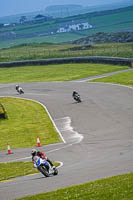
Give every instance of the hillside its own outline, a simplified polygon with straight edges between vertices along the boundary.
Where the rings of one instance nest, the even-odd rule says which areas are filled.
[[[71,43],[76,44],[93,44],[97,43],[95,44],[110,43],[118,43],[118,42],[122,43],[133,42],[133,32],[124,32],[110,33],[98,32],[98,33],[91,35],[85,38],[82,38],[78,40],[76,40],[73,42]]]
[[[37,43],[46,42],[59,43],[72,41],[77,40],[81,38],[86,38],[87,36],[95,34],[99,32],[111,33],[112,32],[133,32],[133,6],[129,7],[121,8],[113,10],[104,11],[100,11],[79,15],[72,16],[64,18],[60,18],[46,19],[45,16],[40,19],[25,21],[23,23],[11,24],[5,27],[1,26],[0,29],[0,48],[12,46],[19,44],[28,43]],[[85,27],[85,23],[87,24],[88,28]]]

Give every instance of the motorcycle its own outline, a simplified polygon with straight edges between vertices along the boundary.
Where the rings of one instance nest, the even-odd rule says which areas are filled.
[[[24,92],[22,88],[18,86],[19,87],[16,87],[17,92],[20,94],[24,94]]]
[[[81,101],[81,99],[79,94],[75,94],[73,97],[75,101],[77,101],[79,104]]]
[[[58,173],[58,171],[56,167],[52,168],[48,161],[46,161],[46,160],[41,158],[37,156],[34,158],[34,168],[35,166],[38,170],[39,171],[46,177],[48,177],[52,175],[57,175]]]

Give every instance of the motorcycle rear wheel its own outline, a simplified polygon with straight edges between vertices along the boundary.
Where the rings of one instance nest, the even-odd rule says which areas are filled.
[[[50,176],[46,168],[42,166],[38,166],[38,170],[46,177],[49,177]]]

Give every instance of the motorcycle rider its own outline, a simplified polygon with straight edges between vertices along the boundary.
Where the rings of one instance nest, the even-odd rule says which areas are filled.
[[[18,93],[21,93],[23,91],[21,87],[18,85],[16,85],[16,89]]]
[[[74,91],[73,92],[72,96],[74,97],[79,95],[78,92]]]
[[[79,92],[73,91],[72,95],[75,100],[76,100],[77,97],[80,96],[78,93]]]
[[[51,161],[46,155],[44,152],[37,151],[36,149],[33,149],[31,153],[32,157],[32,161],[34,162],[37,156],[43,159],[44,159],[50,164],[51,168],[53,168],[54,170],[55,167]]]
[[[19,86],[20,85],[16,85],[16,90],[18,90]]]

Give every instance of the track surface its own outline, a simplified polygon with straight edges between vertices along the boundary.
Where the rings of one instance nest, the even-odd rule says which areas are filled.
[[[50,158],[54,160],[63,162],[63,167],[59,168],[59,175],[51,178],[45,178],[40,174],[23,177],[20,177],[8,182],[0,182],[0,199],[5,200],[11,200],[17,198],[44,192],[46,192],[68,186],[82,183],[102,178],[125,173],[133,171],[133,95],[133,91],[131,88],[115,85],[99,83],[75,82],[56,82],[52,83],[24,83],[20,85],[24,88],[25,94],[23,95],[17,95],[14,88],[15,84],[0,85],[0,96],[8,96],[21,97],[35,100],[40,102],[46,106],[57,127],[60,131],[64,139],[65,143],[57,144],[41,147],[41,150],[45,151]],[[14,154],[10,155],[6,155],[7,151],[0,151],[0,160],[1,162],[14,160],[20,158],[30,159],[30,154],[31,148],[23,149],[13,150]],[[71,96],[73,89],[81,93],[82,103],[75,103]]]

